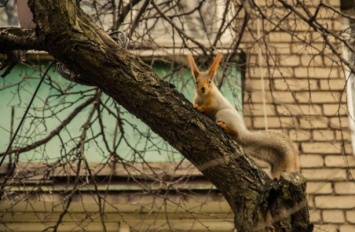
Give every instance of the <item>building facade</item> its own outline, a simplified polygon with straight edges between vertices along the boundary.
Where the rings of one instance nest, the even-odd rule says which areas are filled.
[[[315,21],[302,20],[299,15],[307,14],[306,9],[292,4],[288,12],[284,10],[289,1],[258,1],[268,18],[250,11],[250,22],[241,42],[240,49],[246,57],[246,65],[242,65],[244,73],[243,98],[243,115],[248,128],[252,130],[272,129],[286,133],[296,144],[300,152],[301,172],[307,179],[307,189],[311,220],[315,225],[314,231],[343,232],[355,231],[355,161],[352,138],[353,134],[351,110],[352,101],[351,76],[334,56],[334,53],[347,54],[344,59],[351,57],[337,36],[352,24],[341,15],[351,11],[347,1],[319,0],[304,1],[309,12],[316,14]],[[36,174],[21,182],[15,182],[11,185],[9,199],[0,204],[2,210],[0,231],[37,231],[50,230],[57,227],[58,231],[234,231],[232,212],[220,193],[190,164],[177,162],[158,162],[154,160],[147,166],[141,163],[121,164],[92,162],[89,167],[79,167],[75,164],[67,163],[54,166],[49,173],[34,172],[49,164],[37,163],[23,163],[18,165],[16,170],[18,177],[30,172]],[[95,182],[86,180],[88,169],[95,173]],[[3,181],[9,171],[8,167],[3,166],[0,170]],[[80,185],[74,188],[74,180],[78,175],[82,177]],[[183,56],[187,51],[178,52],[170,50],[172,55]],[[326,28],[326,32],[314,29],[318,24]],[[242,28],[241,23],[237,22],[237,28]],[[164,71],[161,67],[157,72]]]
[[[260,48],[258,43],[246,34],[244,41],[245,51],[248,55],[248,67],[246,71],[244,106],[244,116],[249,128],[260,130],[267,128],[283,131],[297,144],[300,152],[301,172],[307,179],[307,189],[311,220],[315,225],[315,231],[340,231],[345,232],[355,231],[355,184],[354,180],[355,168],[355,160],[351,137],[353,133],[349,124],[353,120],[348,110],[348,97],[347,85],[351,85],[349,78],[344,71],[344,67],[334,59],[333,47],[325,43],[321,33],[313,29],[309,23],[294,15],[294,23],[290,22],[282,30],[274,28],[284,15],[284,9],[281,3],[269,10],[271,21],[263,23],[262,31],[267,33],[265,46]],[[344,18],[334,12],[345,12],[345,1],[313,1],[304,1],[309,11],[315,13],[321,2],[325,3],[333,8],[321,7],[316,17],[318,23],[326,27],[331,32],[338,34],[344,29]],[[329,41],[340,55],[344,52],[344,46],[336,37],[328,36]],[[305,9],[292,5],[295,11],[305,14]],[[270,4],[275,1],[265,1],[265,5]],[[253,30],[259,30],[256,22]],[[289,35],[292,29],[294,36]],[[292,17],[287,19],[292,21]]]

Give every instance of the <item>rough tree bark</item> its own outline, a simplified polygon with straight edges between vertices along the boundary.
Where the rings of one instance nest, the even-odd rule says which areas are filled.
[[[265,224],[265,214],[270,208],[273,218],[278,220],[274,224],[276,231],[312,231],[305,194],[306,180],[299,174],[285,175],[278,181],[273,181],[248,158],[243,155],[237,144],[233,143],[229,137],[209,119],[192,108],[191,103],[166,82],[160,80],[144,62],[130,52],[123,49],[89,19],[87,15],[78,8],[75,0],[30,0],[29,4],[34,15],[37,28],[33,30],[28,30],[0,28],[0,52],[18,49],[31,49],[44,50],[76,72],[85,77],[133,114],[142,120],[190,161],[220,190],[229,203],[235,215],[235,225],[238,231],[266,231]]]

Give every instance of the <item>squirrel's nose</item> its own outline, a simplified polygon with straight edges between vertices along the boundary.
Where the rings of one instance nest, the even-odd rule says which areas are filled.
[[[201,87],[202,94],[203,93],[205,92],[205,87]]]

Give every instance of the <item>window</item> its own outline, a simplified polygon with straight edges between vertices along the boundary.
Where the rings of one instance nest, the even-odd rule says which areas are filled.
[[[223,20],[224,15],[231,20],[234,10],[233,5],[221,0],[193,1],[188,0],[172,1],[156,0],[154,4],[145,5],[144,1],[133,8],[131,17],[126,17],[125,23],[122,29],[132,38],[132,42],[138,44],[141,48],[142,46],[155,47],[177,47],[182,46],[187,43],[191,45],[199,46],[201,44],[211,46],[218,46],[231,44],[233,33],[231,27],[226,25],[227,20]],[[147,8],[143,15],[140,17],[145,7]],[[137,28],[134,27],[137,23]]]
[[[75,150],[84,125],[92,108],[92,103],[76,114],[68,124],[65,123],[68,119],[79,106],[84,104],[97,90],[97,88],[73,84],[60,77],[52,68],[42,85],[14,143],[12,148],[26,147],[48,138],[49,140],[25,153],[20,154],[19,161],[24,162],[55,162],[59,160],[70,162],[77,158]],[[117,104],[103,93],[101,99],[102,105],[90,121],[91,128],[87,131],[86,157],[89,162],[106,163],[110,158],[109,149],[115,150],[119,157],[127,161],[142,162],[179,162],[184,159],[179,153],[157,135],[146,125]],[[48,65],[46,62],[33,65],[17,65],[10,75],[1,80],[0,103],[0,118],[0,133],[4,135],[0,145],[1,151],[5,151],[10,139],[10,135],[16,128],[40,79]],[[156,73],[165,80],[171,83],[192,102],[194,93],[194,82],[189,68],[185,65],[151,60],[150,63]],[[230,63],[224,68],[220,68],[221,72],[216,79],[217,84],[222,82],[221,91],[239,110],[242,102],[241,95],[241,76],[234,63]],[[57,135],[51,137],[51,132],[62,129]],[[66,125],[61,129],[60,126],[64,124]]]

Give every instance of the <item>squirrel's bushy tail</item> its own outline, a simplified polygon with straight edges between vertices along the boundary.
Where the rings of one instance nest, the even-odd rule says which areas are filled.
[[[298,153],[290,139],[284,134],[274,131],[249,131],[246,127],[242,118],[236,110],[232,109],[225,109],[217,112],[216,117],[216,122],[225,129],[226,132],[231,135],[233,139],[239,143],[243,148],[246,154],[265,161],[271,165],[271,173],[273,177],[280,178],[281,173],[299,171],[299,166]]]

